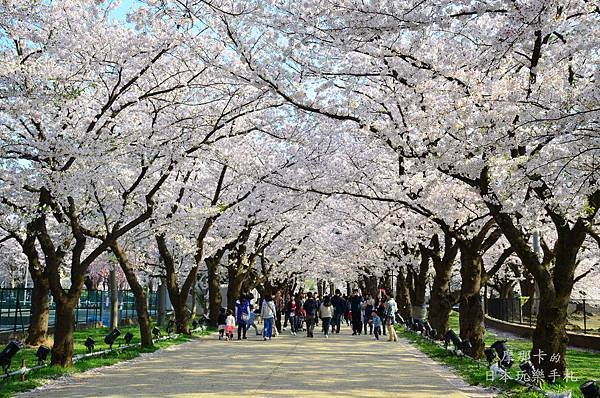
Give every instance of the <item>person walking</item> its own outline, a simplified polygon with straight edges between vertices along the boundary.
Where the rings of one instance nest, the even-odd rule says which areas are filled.
[[[351,320],[350,301],[350,297],[345,295],[344,294],[343,298],[345,302],[345,307],[344,318],[347,326],[351,326]]]
[[[394,326],[396,322],[395,319],[395,315],[397,311],[397,305],[393,297],[391,296],[387,299],[386,308],[386,323],[388,331],[388,341],[392,341],[397,342],[397,335]]]
[[[382,295],[381,299],[379,300],[379,304],[377,308],[377,314],[383,322],[385,320],[386,312],[386,302],[385,295]],[[382,326],[382,330],[384,337],[386,334],[386,328]]]
[[[284,300],[282,294],[280,290],[279,289],[276,293],[274,301],[276,309],[276,313],[274,323],[275,321],[276,335],[276,336],[281,333],[282,333],[282,324],[281,320],[285,305]]]
[[[353,331],[352,335],[356,335],[356,334],[360,335],[362,332],[362,322],[361,320],[362,316],[361,305],[362,307],[363,298],[359,294],[358,289],[354,289],[352,295],[350,299],[350,306],[352,321],[352,325]]]
[[[321,301],[319,296],[318,293],[313,293],[313,299],[314,299],[316,304],[317,312],[320,307]],[[315,326],[318,326],[319,324],[319,317],[317,316],[315,316]]]
[[[369,331],[369,335],[372,335],[373,331],[373,325],[371,321],[370,323],[371,317],[371,315],[375,307],[375,302],[369,293],[368,295],[367,293],[366,299],[364,303],[364,332],[366,336],[367,330],[368,327]]]
[[[254,328],[255,332],[257,336],[261,334],[259,331],[255,321],[257,315],[255,311],[253,311],[253,307],[251,304],[249,308],[250,309],[248,319],[246,323],[246,330],[248,331],[251,327]]]
[[[229,309],[228,308],[227,313],[225,330],[226,336],[226,340],[230,341],[234,338],[233,337],[235,326],[235,318],[233,315],[233,311]]]
[[[224,338],[226,339],[225,333],[226,325],[227,314],[225,308],[221,307],[219,311],[218,320],[217,322],[218,326],[219,336],[219,340],[223,340]]]
[[[307,337],[314,338],[314,333],[315,319],[317,315],[317,310],[318,310],[316,301],[314,300],[312,292],[308,292],[306,301],[304,302],[303,307],[306,313],[306,321]]]
[[[336,288],[335,294],[331,299],[331,303],[334,309],[331,323],[332,327],[332,333],[339,334],[340,330],[340,326],[343,315],[346,310],[346,301],[342,298],[340,290]]]
[[[379,336],[381,335],[382,327],[382,321],[381,319],[375,310],[373,310],[371,315],[370,322],[373,329],[374,337],[374,339],[379,340]]]
[[[285,331],[289,322],[291,326],[291,319],[290,315],[291,311],[291,304],[293,297],[291,297],[287,294],[286,293],[284,312],[284,322],[282,330]]]
[[[320,315],[322,322],[322,327],[323,333],[325,338],[328,338],[329,334],[329,330],[330,324],[333,314],[334,309],[330,299],[328,295],[324,296],[324,297],[319,309]]]
[[[271,295],[267,295],[262,304],[261,313],[261,317],[263,320],[264,325],[263,334],[263,340],[271,340],[272,336],[273,324],[276,312],[275,304]]]
[[[296,336],[296,334],[298,326],[298,314],[299,306],[296,297],[292,297],[289,303],[289,309],[290,327],[290,331],[291,335]]]
[[[237,335],[239,340],[247,338],[246,335],[247,328],[246,323],[249,317],[249,311],[250,302],[247,297],[243,292],[240,297],[236,303],[236,320],[238,327]]]
[[[296,303],[297,309],[296,314],[297,320],[296,331],[300,331],[306,330],[304,327],[306,316],[306,312],[303,307],[304,303],[304,300],[302,299],[302,295],[299,294],[296,299]]]

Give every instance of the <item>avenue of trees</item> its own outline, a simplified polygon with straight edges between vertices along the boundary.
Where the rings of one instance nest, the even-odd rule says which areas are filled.
[[[550,354],[539,364],[547,376],[554,369],[565,376],[567,305],[579,289],[600,297],[597,285],[600,242],[600,8],[590,1],[359,1],[137,1],[123,18],[116,16],[118,2],[64,0],[48,2],[17,0],[0,3],[0,277],[22,283],[25,266],[33,282],[32,319],[26,343],[38,346],[48,338],[48,294],[57,306],[51,364],[70,367],[73,355],[73,311],[93,270],[114,257],[135,297],[143,345],[152,345],[146,295],[150,281],[163,280],[173,306],[178,332],[189,333],[188,297],[198,288],[209,293],[209,315],[213,322],[221,305],[231,307],[243,289],[291,292],[306,279],[319,280],[319,285],[357,283],[364,291],[394,290],[403,316],[426,317],[441,336],[447,331],[451,307],[459,304],[460,336],[471,341],[475,358],[483,356],[483,286],[492,286],[502,298],[514,293],[539,299],[532,353],[561,354],[559,363],[550,362]],[[228,284],[228,297],[221,297],[220,285]]]

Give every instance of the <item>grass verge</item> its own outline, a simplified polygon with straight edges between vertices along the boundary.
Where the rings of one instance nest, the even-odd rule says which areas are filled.
[[[176,338],[160,341],[150,348],[143,348],[136,346],[119,351],[114,351],[101,356],[83,359],[77,362],[70,368],[48,367],[36,370],[28,374],[26,380],[22,382],[16,377],[12,377],[7,380],[0,380],[0,398],[8,398],[18,393],[27,391],[40,386],[51,380],[70,374],[77,373],[104,366],[108,366],[137,357],[143,353],[150,353],[160,349],[190,341],[200,336],[209,334],[215,330],[210,328],[202,332],[190,336],[180,335]],[[96,341],[96,350],[103,350],[108,348],[103,342],[103,338],[109,332],[109,328],[95,328],[93,329],[79,330],[74,333],[74,351],[75,355],[87,352],[83,343],[89,335]],[[21,365],[23,358],[28,368],[33,366],[38,362],[35,356],[36,348],[24,348],[17,353],[13,359],[11,366],[11,371],[17,370]],[[140,339],[138,326],[125,326],[119,328],[124,336],[129,330],[135,335],[132,344],[139,343]]]
[[[423,352],[436,361],[448,366],[470,384],[488,387],[495,387],[502,390],[501,397],[522,398],[543,397],[543,395],[529,390],[513,381],[491,380],[486,365],[480,365],[467,358],[462,358],[449,354],[445,349],[414,333],[406,330],[402,327],[398,327],[398,334],[414,344]],[[541,387],[547,392],[558,392],[571,391],[574,397],[583,397],[579,390],[579,386],[584,380],[597,379],[600,375],[600,355],[596,353],[570,349],[567,353],[567,361],[569,373],[577,380],[563,381],[552,384],[545,384]],[[499,337],[493,333],[487,332],[485,337],[486,347],[490,346],[495,340],[507,340],[507,345],[512,352],[516,364],[508,371],[513,378],[517,375],[519,358],[520,353],[529,353],[532,346],[531,341],[515,338],[509,338]],[[459,331],[458,314],[453,312],[450,319],[450,328]]]

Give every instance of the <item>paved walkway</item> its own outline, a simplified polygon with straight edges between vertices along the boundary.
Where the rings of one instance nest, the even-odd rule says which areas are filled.
[[[474,387],[470,387],[446,369],[436,364],[405,341],[394,343],[373,340],[368,336],[351,336],[346,329],[326,340],[316,333],[314,339],[284,335],[265,342],[249,333],[250,340],[225,342],[219,341],[213,336],[170,348],[110,367],[98,369],[60,380],[21,396],[26,397],[62,398],[75,397],[174,397],[326,397],[491,397],[496,396]]]

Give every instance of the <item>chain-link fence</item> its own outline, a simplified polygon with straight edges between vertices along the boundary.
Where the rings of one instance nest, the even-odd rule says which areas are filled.
[[[518,297],[509,299],[493,298],[488,298],[485,304],[486,314],[494,318],[510,322],[535,326],[539,305],[539,299],[531,299],[527,297]],[[571,332],[600,335],[600,300],[596,299],[572,299],[569,304],[567,318],[567,330]]]
[[[0,332],[24,332],[29,326],[31,314],[31,288],[18,288],[14,289],[6,288],[0,288]],[[94,290],[83,290],[79,302],[74,311],[76,323],[94,326],[99,324],[108,325],[110,321],[110,291]],[[136,318],[135,301],[133,292],[129,290],[119,290],[118,294],[119,308],[119,319],[121,323],[127,319]],[[149,312],[151,316],[156,317],[158,309],[158,292],[149,292],[148,297]],[[55,303],[49,294],[49,327],[53,327],[55,323]]]

